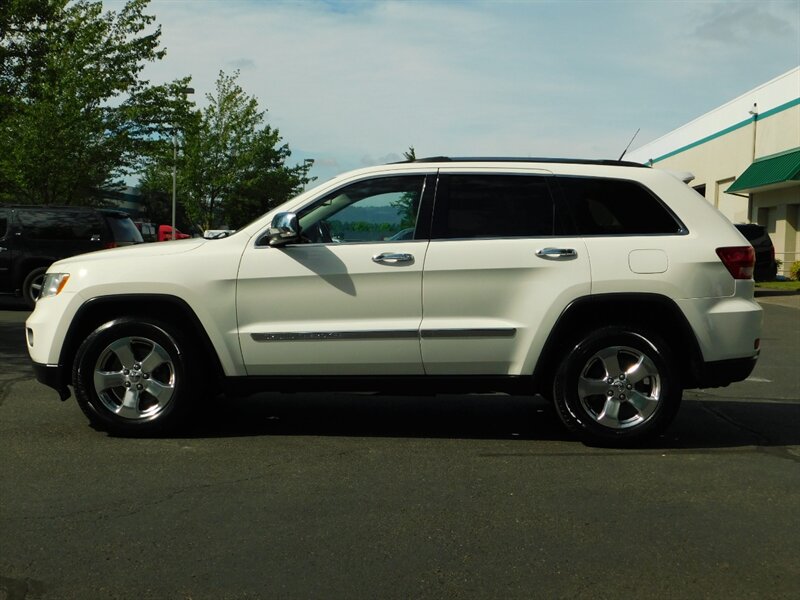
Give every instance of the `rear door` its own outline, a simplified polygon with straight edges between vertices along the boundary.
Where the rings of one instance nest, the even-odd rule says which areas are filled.
[[[580,238],[563,236],[561,222],[565,217],[554,203],[548,171],[510,173],[489,171],[473,172],[453,167],[441,169],[434,210],[431,239],[426,258],[423,279],[423,317],[421,329],[421,346],[425,373],[436,375],[486,375],[529,374],[553,324],[566,305],[577,296],[588,294],[590,289],[590,270],[586,249]]]

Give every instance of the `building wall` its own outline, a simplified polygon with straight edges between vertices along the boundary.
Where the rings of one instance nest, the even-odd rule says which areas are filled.
[[[753,194],[753,222],[766,226],[776,250],[776,258],[782,261],[782,266],[779,272],[787,276],[792,263],[800,259],[800,186],[797,186]]]
[[[629,153],[626,158],[669,170],[691,172],[696,177],[690,184],[734,223],[752,222],[767,226],[776,249],[776,257],[783,261],[782,274],[788,274],[792,261],[800,259],[800,242],[798,231],[800,216],[800,184],[780,189],[754,193],[745,197],[724,192],[756,159],[800,147],[800,66],[754,89],[656,140]]]
[[[705,197],[734,223],[757,222],[756,214],[748,211],[748,199],[741,196],[728,194],[724,192],[743,171],[753,162],[754,156],[758,158],[794,148],[800,145],[800,104],[760,119],[751,119],[746,125],[662,159],[653,161],[654,167],[678,171],[690,171],[696,178],[689,184],[693,187],[705,186]]]
[[[800,146],[800,104],[796,104],[792,107],[784,110],[774,116],[760,117],[757,121],[756,152],[756,158],[763,157]],[[796,93],[800,95],[800,76],[798,76],[798,88]]]

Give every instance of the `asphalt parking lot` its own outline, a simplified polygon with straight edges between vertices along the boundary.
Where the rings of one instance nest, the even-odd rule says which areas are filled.
[[[565,435],[551,407],[539,399],[486,396],[263,395],[212,406],[207,420],[188,437],[141,440],[111,437],[91,429],[73,400],[61,403],[54,392],[33,381],[21,332],[26,313],[0,304],[0,600],[114,598],[192,599],[252,598],[797,598],[800,578],[800,296],[764,295],[765,321],[762,358],[750,379],[728,388],[687,392],[679,416],[665,435],[645,448],[622,450],[586,446]]]

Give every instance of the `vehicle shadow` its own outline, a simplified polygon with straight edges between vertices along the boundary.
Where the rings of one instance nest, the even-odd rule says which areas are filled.
[[[0,298],[0,310],[17,311],[25,311],[30,312],[31,310],[22,298],[9,295],[2,295]]]
[[[754,295],[756,297],[772,297],[793,296],[800,295],[800,290],[774,290],[770,289],[756,288]]]
[[[32,374],[32,370],[30,360],[25,349],[26,348],[24,323],[18,322],[0,322],[0,373],[5,374]]]
[[[214,416],[196,420],[187,433],[189,437],[231,437],[268,435],[492,439],[571,441],[580,442],[563,428],[552,405],[540,396],[472,395],[397,396],[361,394],[260,394],[245,398],[216,399],[212,409],[203,413]],[[684,401],[676,419],[664,434],[635,447],[649,450],[734,448],[748,446],[770,447],[800,445],[800,404],[785,402],[757,402],[689,399]]]
[[[551,404],[539,397],[512,397],[504,395],[409,395],[399,396],[364,393],[304,393],[290,394],[264,393],[244,398],[220,398],[215,400],[211,418],[198,418],[192,424],[189,435],[203,437],[282,435],[435,438],[486,438],[509,439],[522,437],[565,440],[571,437],[561,428]]]

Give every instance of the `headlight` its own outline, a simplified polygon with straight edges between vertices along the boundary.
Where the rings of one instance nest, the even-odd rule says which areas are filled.
[[[70,276],[68,273],[46,273],[42,286],[40,298],[43,298],[51,296],[55,296],[61,292],[67,283]]]

